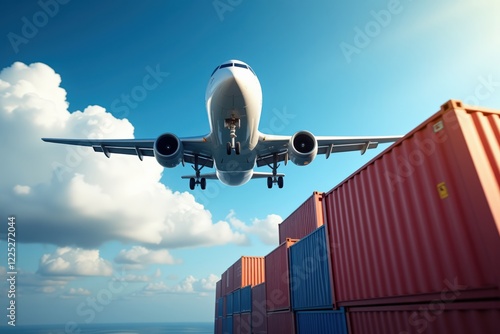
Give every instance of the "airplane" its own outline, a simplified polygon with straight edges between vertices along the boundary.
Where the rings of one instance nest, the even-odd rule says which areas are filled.
[[[198,184],[204,190],[208,179],[217,179],[229,186],[240,186],[252,179],[267,178],[267,186],[271,189],[275,183],[281,189],[284,184],[284,174],[278,172],[279,163],[291,161],[296,165],[305,166],[311,163],[318,154],[324,154],[327,160],[331,153],[359,151],[363,154],[369,149],[375,149],[379,144],[397,141],[401,136],[357,137],[335,136],[315,136],[310,132],[305,130],[297,132],[291,136],[266,134],[258,130],[262,106],[262,92],[260,83],[253,69],[247,64],[238,60],[228,60],[215,68],[210,77],[205,96],[210,128],[210,132],[202,136],[180,138],[172,133],[165,133],[153,139],[84,139],[41,138],[46,142],[93,147],[94,152],[102,152],[108,159],[112,153],[120,154],[135,155],[142,161],[144,157],[155,157],[158,163],[165,168],[173,168],[179,165],[191,164],[195,174],[181,177],[189,180],[189,188],[193,191]],[[266,165],[271,168],[272,172],[262,172],[254,171],[255,166],[260,167]],[[215,167],[215,173],[200,173],[204,167],[211,168]]]

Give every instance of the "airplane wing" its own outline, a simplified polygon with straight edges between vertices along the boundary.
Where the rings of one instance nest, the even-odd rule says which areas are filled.
[[[317,154],[324,154],[328,159],[331,153],[335,153],[353,151],[360,151],[362,155],[369,149],[376,148],[379,143],[384,143],[395,142],[404,136],[360,136],[356,137],[348,136],[315,136],[318,147]],[[275,162],[288,161],[288,145],[292,136],[273,135],[261,134],[257,148],[258,155],[257,162],[257,166],[271,165]]]
[[[112,153],[130,155],[135,155],[142,161],[144,156],[154,157],[154,144],[156,139],[74,139],[52,138],[42,138],[43,141],[47,142],[71,145],[85,146],[92,147],[95,152],[103,152],[108,159]],[[197,156],[198,161],[197,163],[203,166],[209,167],[213,167],[213,160],[210,149],[205,137],[189,137],[180,139],[183,145],[183,161],[189,163],[194,164]]]

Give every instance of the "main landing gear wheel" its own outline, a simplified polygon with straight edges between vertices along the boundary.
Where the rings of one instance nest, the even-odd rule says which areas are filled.
[[[202,177],[201,176],[201,169],[206,166],[204,165],[203,164],[200,168],[199,166],[198,155],[195,155],[195,161],[194,166],[191,167],[195,170],[196,175],[195,177],[191,177],[189,181],[189,186],[191,190],[195,190],[196,185],[200,185],[202,190],[206,190],[206,179]]]
[[[278,188],[283,188],[284,184],[284,180],[283,176],[279,176],[277,175],[277,171],[278,167],[279,167],[277,154],[276,153],[273,157],[273,166],[269,165],[272,169],[273,177],[269,176],[267,179],[267,185],[270,190],[274,186],[272,185],[276,183],[278,184]]]

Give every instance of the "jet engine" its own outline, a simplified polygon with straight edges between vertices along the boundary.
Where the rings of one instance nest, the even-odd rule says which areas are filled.
[[[316,139],[313,134],[307,131],[299,131],[292,136],[288,145],[288,152],[290,160],[295,164],[301,166],[309,165],[308,164],[313,161],[317,154],[318,146]]]
[[[163,134],[157,138],[154,144],[154,152],[156,159],[160,165],[164,166],[162,167],[172,168],[176,166],[182,162],[183,156],[183,148],[182,143],[176,135],[169,133],[165,133],[167,134]]]

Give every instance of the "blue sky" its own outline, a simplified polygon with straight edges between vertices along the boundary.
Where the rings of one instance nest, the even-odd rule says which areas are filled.
[[[11,213],[17,216],[17,324],[127,322],[212,321],[215,283],[219,275],[241,255],[264,255],[277,246],[277,224],[315,191],[328,191],[388,146],[384,145],[362,156],[355,152],[317,158],[308,168],[290,165],[279,168],[286,174],[285,188],[268,190],[263,179],[235,188],[211,182],[205,191],[189,191],[188,183],[179,176],[191,173],[190,167],[162,170],[153,159],[140,163],[135,157],[104,157],[84,151],[68,151],[65,147],[42,143],[38,138],[64,136],[85,137],[92,133],[105,137],[155,138],[166,131],[185,137],[209,132],[204,100],[205,88],[213,68],[227,59],[241,59],[253,67],[264,91],[260,131],[287,135],[306,129],[317,135],[386,135],[405,134],[439,109],[440,105],[452,98],[487,107],[500,109],[500,42],[499,3],[493,0],[441,1],[256,1],[236,0],[198,1],[91,1],[43,0],[39,1],[3,2],[0,6],[1,37],[0,51],[0,132],[2,161],[0,184],[0,219],[5,222]],[[7,302],[7,286],[2,278],[0,297],[3,310]],[[6,275],[6,252],[0,252],[0,274]],[[2,223],[0,247],[6,250],[6,223]],[[155,80],[146,91],[144,79],[153,72]],[[68,166],[61,175],[54,166]]]

